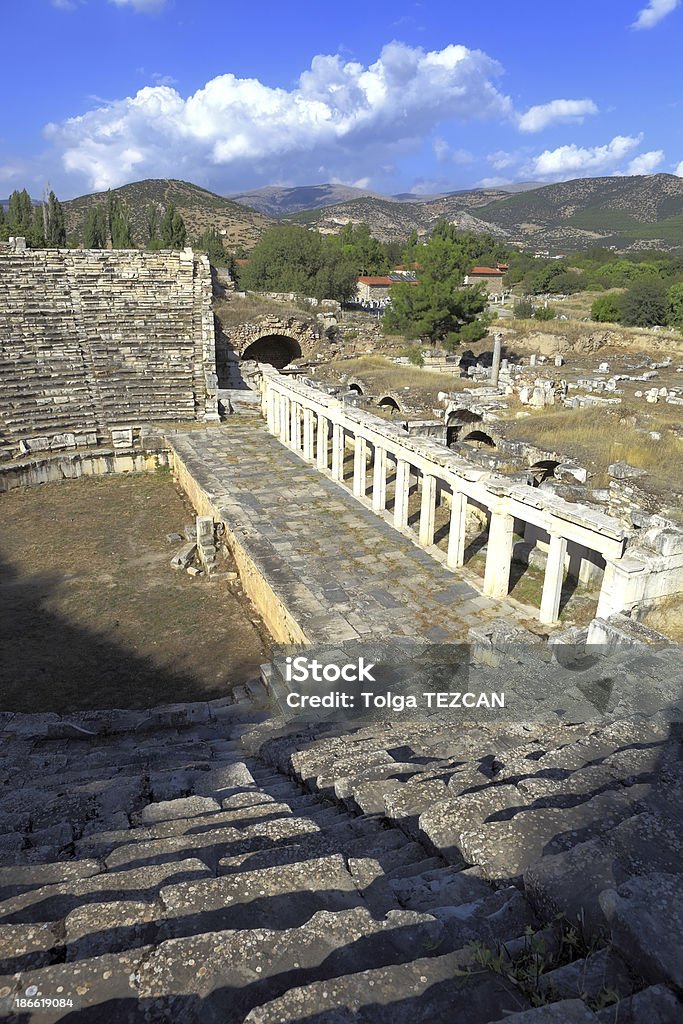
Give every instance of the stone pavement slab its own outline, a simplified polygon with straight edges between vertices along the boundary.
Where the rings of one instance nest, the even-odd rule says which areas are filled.
[[[516,614],[511,606],[481,596],[460,573],[450,571],[324,474],[308,465],[270,434],[258,419],[233,417],[220,427],[168,434],[168,441],[180,461],[230,527],[311,642],[332,642],[362,637],[368,639],[402,635],[430,641],[464,641],[472,622]]]

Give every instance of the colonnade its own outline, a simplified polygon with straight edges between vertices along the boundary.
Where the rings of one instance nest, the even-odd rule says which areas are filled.
[[[264,367],[262,382],[262,410],[270,431],[297,454],[339,483],[345,483],[345,456],[348,445],[353,447],[353,476],[349,486],[353,495],[387,518],[387,481],[389,464],[395,466],[393,525],[402,532],[408,529],[410,492],[415,478],[421,490],[417,543],[434,552],[436,507],[444,493],[451,502],[446,563],[453,570],[464,565],[468,500],[487,510],[489,522],[483,594],[496,599],[508,596],[515,533],[529,521],[545,532],[548,548],[539,619],[548,625],[558,620],[569,545],[598,552],[607,560],[622,557],[626,534],[613,519],[593,511],[589,523],[577,522],[571,506],[556,497],[552,507],[545,507],[536,489],[511,484],[503,477],[494,478],[427,439],[409,438],[399,427],[363,410],[347,408],[337,398]],[[371,487],[367,491],[371,467]]]

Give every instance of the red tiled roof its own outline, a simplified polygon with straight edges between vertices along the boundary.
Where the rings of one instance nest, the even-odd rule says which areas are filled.
[[[470,274],[501,276],[504,272],[501,268],[479,267],[474,267],[470,272]]]

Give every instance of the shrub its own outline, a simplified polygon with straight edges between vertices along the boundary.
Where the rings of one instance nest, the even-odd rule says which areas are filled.
[[[532,317],[534,312],[534,308],[531,302],[523,299],[515,303],[513,312],[516,319],[528,319]]]
[[[419,345],[411,345],[403,349],[400,354],[404,357],[408,358],[409,362],[413,365],[420,367],[424,366],[424,358],[422,350]]]
[[[548,306],[542,306],[544,307],[539,307],[534,310],[533,316],[536,320],[543,321],[549,321],[555,319],[556,313],[552,307]]]
[[[598,322],[604,322],[619,323],[621,316],[621,308],[620,297],[614,293],[597,297],[594,301],[591,308],[591,318]]]

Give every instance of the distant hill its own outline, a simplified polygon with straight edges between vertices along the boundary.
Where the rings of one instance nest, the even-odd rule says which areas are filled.
[[[111,191],[125,201],[131,213],[136,243],[141,244],[146,240],[146,210],[151,202],[165,207],[172,201],[179,210],[187,228],[189,242],[194,241],[206,228],[215,227],[224,233],[226,243],[231,249],[240,246],[251,248],[273,221],[257,212],[193,184],[172,179],[146,179]],[[106,203],[108,193],[95,193],[64,202],[64,206],[67,234],[80,240],[83,225],[88,209],[95,205]]]
[[[650,247],[669,249],[683,247],[683,178],[661,173],[651,176],[589,178],[543,186],[533,182],[511,187],[508,192],[495,188],[455,192],[422,201],[396,203],[395,199],[368,196],[296,214],[292,219],[326,232],[335,231],[346,222],[367,222],[376,236],[383,240],[403,239],[414,229],[421,235],[428,234],[439,219],[444,218],[464,229],[487,232],[519,246],[571,251],[593,245],[614,245],[620,249]]]
[[[490,233],[504,240],[510,235],[507,229],[479,220],[478,208],[501,194],[497,191],[480,190],[437,197],[423,201],[401,202],[391,198],[364,197],[318,209],[303,211],[293,216],[291,220],[314,227],[325,233],[335,233],[345,223],[367,223],[373,235],[382,241],[404,240],[414,229],[420,237],[429,234],[437,221],[442,218],[448,219],[462,229]]]
[[[489,198],[529,188],[538,187],[538,183],[525,183],[503,188],[467,190],[450,193],[423,195],[405,192],[393,195],[385,195],[369,190],[338,184],[329,184],[286,187],[268,186],[251,191],[241,192],[227,197],[240,204],[245,204],[271,217],[288,217],[306,211],[320,210],[355,200],[369,198],[397,204],[407,203],[421,205],[441,198],[477,195],[484,203]]]
[[[304,210],[322,208],[363,197],[372,196],[383,198],[376,193],[355,187],[338,184],[322,184],[318,185],[287,187],[267,186],[251,191],[242,192],[228,196],[236,203],[248,206],[266,215],[273,217],[289,216]]]
[[[596,244],[622,247],[647,245],[673,249],[683,245],[683,179],[666,173],[649,176],[614,177],[578,179],[555,184],[494,200],[478,211],[477,215],[484,221],[503,229],[513,237],[527,244],[574,249]]]

